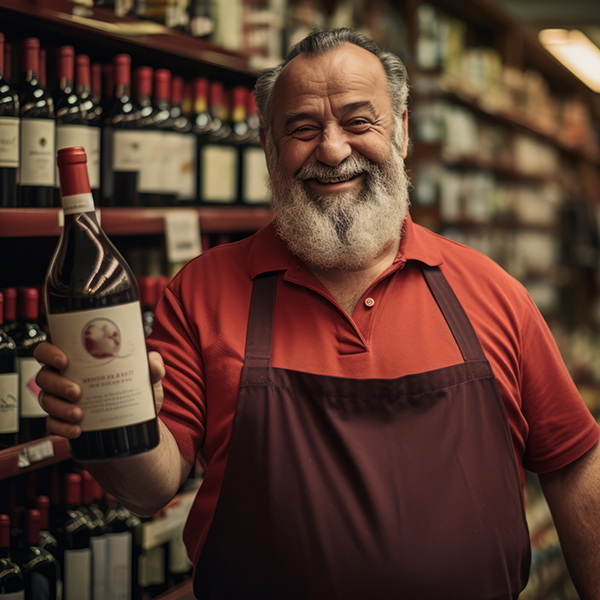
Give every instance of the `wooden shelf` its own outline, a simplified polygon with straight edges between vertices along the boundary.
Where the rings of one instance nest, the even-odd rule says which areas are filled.
[[[102,226],[107,235],[162,235],[164,231],[164,220],[168,213],[187,209],[177,208],[103,208],[100,212]],[[217,233],[230,233],[256,231],[271,221],[272,215],[268,208],[251,208],[241,207],[207,208],[193,208],[199,213],[201,232],[206,234]],[[61,229],[59,222],[59,209],[0,209],[0,237],[10,238],[19,237],[52,237],[60,235]]]
[[[169,68],[188,77],[200,75],[240,83],[251,83],[257,75],[249,70],[247,57],[239,52],[231,51],[151,21],[127,17],[117,17],[111,9],[86,6],[65,0],[0,0],[0,26],[7,39],[16,41],[24,37],[35,36],[40,38],[43,46],[56,47],[58,38],[63,43],[72,43],[78,52],[87,53],[94,60],[106,62],[116,53],[127,52],[132,55],[134,65],[149,62],[156,68]]]
[[[69,447],[67,439],[57,436],[49,436],[44,438],[16,446],[0,451],[0,480],[5,479],[54,464],[69,459],[70,455]]]

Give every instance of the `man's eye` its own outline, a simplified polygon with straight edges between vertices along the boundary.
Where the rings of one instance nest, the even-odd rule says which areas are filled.
[[[307,126],[303,126],[297,128],[293,130],[292,135],[295,138],[304,140],[306,139],[310,139],[316,135],[317,135],[317,130],[313,127]]]
[[[355,131],[362,131],[366,130],[370,127],[370,123],[368,120],[361,118],[357,118],[349,122],[347,127]]]

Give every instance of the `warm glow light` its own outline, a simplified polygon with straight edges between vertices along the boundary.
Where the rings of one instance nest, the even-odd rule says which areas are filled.
[[[600,93],[600,49],[585,34],[577,30],[568,31],[563,29],[546,29],[539,32],[539,39],[546,49],[554,55],[558,60],[591,89],[596,92]]]

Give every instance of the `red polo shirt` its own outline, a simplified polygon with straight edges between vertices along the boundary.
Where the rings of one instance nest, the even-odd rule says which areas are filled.
[[[213,248],[184,267],[169,285],[157,307],[154,332],[148,346],[161,352],[168,370],[164,382],[165,398],[160,417],[173,433],[183,456],[191,465],[199,454],[208,469],[186,527],[185,538],[192,561],[196,564],[212,519],[224,471],[243,362],[247,320],[253,278],[262,272],[279,271],[271,364],[275,367],[349,378],[395,378],[457,364],[463,360],[454,339],[420,271],[419,262],[440,267],[470,319],[493,369],[508,416],[516,456],[523,481],[525,468],[542,473],[565,466],[589,450],[600,437],[600,429],[582,401],[544,321],[523,286],[484,255],[413,224],[408,217],[398,255],[390,268],[364,293],[350,318],[300,260],[291,255],[270,225],[243,241]]]

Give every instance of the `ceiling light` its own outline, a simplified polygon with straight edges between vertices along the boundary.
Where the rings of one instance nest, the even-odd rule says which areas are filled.
[[[600,93],[600,49],[584,34],[580,30],[546,29],[539,32],[539,39],[546,49],[551,53],[578,78],[594,91]]]

